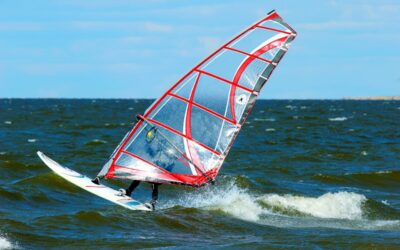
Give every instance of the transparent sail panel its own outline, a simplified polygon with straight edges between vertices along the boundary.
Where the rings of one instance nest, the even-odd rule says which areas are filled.
[[[228,80],[232,81],[235,74],[237,68],[241,63],[247,56],[240,53],[228,50],[223,50],[209,60],[211,61],[201,67],[201,69]]]
[[[195,83],[198,73],[192,73],[186,78],[177,86],[176,86],[172,92],[172,93],[182,97],[189,100],[191,92]]]
[[[233,118],[232,117],[229,104],[229,96],[231,85],[223,82],[217,79],[203,74],[199,79],[198,83],[194,97],[194,102],[203,106],[229,119]]]
[[[236,130],[236,126],[231,124],[200,109],[193,107],[191,115],[191,126],[192,136],[195,140],[200,142],[204,144],[210,148],[215,150],[219,152],[219,153],[223,153],[230,142],[232,138],[233,134]]]
[[[191,174],[191,170],[188,161],[185,157],[182,137],[160,127],[147,125],[137,136],[134,142],[129,145],[125,150],[159,167],[164,169],[169,172],[183,174]]]
[[[206,172],[212,169],[218,168],[222,165],[223,159],[206,149],[193,142],[189,142],[189,147],[191,147],[196,154],[197,159],[202,163],[202,169]]]
[[[158,173],[161,173],[161,170],[149,164],[134,157],[124,153],[122,153],[116,163],[119,167],[120,166],[132,169],[143,171]]]
[[[240,121],[242,117],[243,113],[247,106],[250,101],[250,99],[251,93],[250,93],[239,88],[236,88],[235,92],[234,105],[234,109],[237,122],[238,121]]]
[[[250,87],[248,88],[254,89],[255,86],[259,78],[262,73],[270,64],[266,62],[262,61],[258,59],[254,59],[252,60],[247,62],[247,67],[245,67],[241,73],[238,83],[243,86]]]
[[[231,47],[249,53],[251,53],[257,48],[264,42],[279,34],[278,32],[272,31],[257,28],[248,32],[245,37],[244,37],[237,42],[230,46]]]
[[[182,133],[183,133],[185,114],[187,103],[178,99],[174,98],[167,98],[160,103],[160,107],[164,107],[161,109],[157,109],[153,112],[147,116],[152,119],[160,122]]]
[[[276,56],[280,50],[280,47],[275,47],[273,48],[268,50],[263,53],[264,54],[259,55],[259,57],[260,57],[267,60],[272,61]]]
[[[290,31],[287,27],[280,23],[276,21],[272,20],[267,20],[269,21],[265,21],[259,24],[262,26],[275,29],[287,32],[291,32]]]
[[[119,178],[124,178],[131,179],[133,178],[138,180],[149,181],[153,181],[160,182],[160,180],[176,181],[168,175],[166,175],[164,171],[160,170],[148,163],[139,159],[129,156],[125,154],[122,154],[119,161],[117,162],[117,166],[115,169],[115,174],[119,176]]]

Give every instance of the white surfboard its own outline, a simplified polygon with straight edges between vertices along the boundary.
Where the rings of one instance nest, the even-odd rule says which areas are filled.
[[[112,202],[128,209],[133,210],[138,210],[151,211],[151,209],[142,203],[131,198],[131,197],[124,195],[120,195],[119,191],[116,190],[102,184],[98,185],[92,182],[91,179],[79,173],[68,168],[62,166],[41,152],[39,150],[37,153],[43,162],[58,175],[73,184],[102,198]]]

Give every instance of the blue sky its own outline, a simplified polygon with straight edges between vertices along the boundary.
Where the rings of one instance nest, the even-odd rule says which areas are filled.
[[[400,95],[400,0],[368,0],[284,1],[280,0],[248,1],[231,0],[227,1],[174,1],[156,0],[144,1],[110,0],[85,1],[81,0],[35,1],[19,1],[5,0],[0,2],[0,97],[144,98],[154,98],[159,96],[172,84],[208,54],[241,30],[274,9],[298,32],[298,37],[261,94],[261,98],[341,98],[347,96]]]

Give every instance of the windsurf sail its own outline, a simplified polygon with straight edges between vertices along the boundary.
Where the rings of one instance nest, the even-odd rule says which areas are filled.
[[[129,179],[153,182],[198,186],[214,181],[234,141],[251,110],[261,89],[266,83],[288,49],[291,43],[296,36],[296,32],[281,18],[277,12],[271,11],[268,15],[246,29],[223,45],[193,68],[150,106],[143,114],[137,116],[138,121],[122,140],[98,175],[99,177]]]

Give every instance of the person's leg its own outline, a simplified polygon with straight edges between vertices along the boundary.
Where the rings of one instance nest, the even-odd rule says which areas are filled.
[[[160,184],[156,183],[152,183],[152,198],[151,205],[152,203],[154,208],[154,206],[157,202],[158,198],[158,188]]]
[[[131,194],[136,188],[140,183],[140,181],[136,180],[132,181],[132,182],[128,188],[127,190],[126,188],[126,194],[127,196],[131,196]]]

